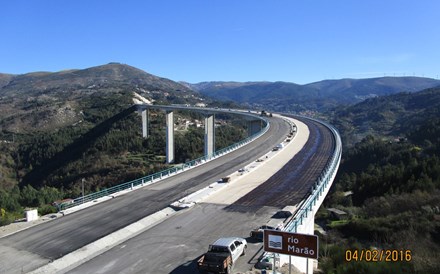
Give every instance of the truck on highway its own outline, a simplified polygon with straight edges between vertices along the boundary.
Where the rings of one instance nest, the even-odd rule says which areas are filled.
[[[208,252],[203,255],[200,258],[197,263],[199,271],[202,273],[206,272],[223,273],[229,274],[232,273],[232,269],[234,264],[240,256],[244,255],[247,247],[247,242],[245,239],[237,237],[230,237],[226,238],[221,238],[217,240],[209,246]]]

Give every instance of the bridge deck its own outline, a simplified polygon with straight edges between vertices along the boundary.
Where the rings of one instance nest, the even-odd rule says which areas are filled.
[[[38,267],[67,254],[158,211],[166,207],[172,202],[178,200],[192,192],[207,186],[213,182],[235,171],[237,166],[245,166],[266,153],[269,149],[283,140],[288,132],[288,126],[283,120],[271,117],[271,127],[268,132],[254,142],[215,160],[176,176],[165,179],[161,182],[96,205],[52,221],[39,225],[0,239],[0,256],[3,260],[0,264],[0,273],[21,272],[28,272]]]
[[[143,233],[113,248],[101,256],[95,258],[73,270],[68,274],[85,273],[119,273],[123,272],[144,273],[198,273],[196,262],[206,250],[207,246],[216,239],[229,236],[248,237],[251,230],[267,222],[268,218],[276,212],[279,207],[263,206],[259,207],[251,205],[254,200],[248,200],[250,206],[236,204],[229,207],[229,211],[225,210],[226,205],[234,202],[237,198],[227,199],[211,199],[212,197],[196,205],[190,210],[182,211]],[[325,135],[327,131],[314,124],[309,125],[309,130],[314,132],[309,140],[315,138],[319,135],[320,140],[309,141],[309,146],[303,149],[303,155],[299,154],[297,162],[285,159],[284,163],[290,161],[288,165],[298,168],[310,168],[309,172],[305,172],[307,180],[303,180],[303,189],[307,192],[310,188],[308,184],[319,175],[321,170],[317,170],[330,158],[320,153],[331,149],[333,139]],[[290,168],[283,170],[282,176],[276,177],[278,181],[270,178],[273,169],[270,165],[278,159],[272,159],[267,161],[260,167],[267,170],[268,176],[265,183],[282,184],[284,185],[276,190],[282,192],[289,188],[295,180],[302,180],[301,173]],[[234,267],[234,272],[244,273],[253,267],[262,251],[262,244],[248,238],[248,248],[245,256],[238,260]],[[213,196],[233,195],[233,191],[238,191],[241,187],[245,188],[243,180],[254,181],[254,176],[261,171],[255,170],[227,186],[224,193],[216,192]],[[289,152],[293,144],[289,144],[279,154]],[[319,158],[319,163],[310,165],[306,163]],[[325,142],[331,147],[318,145],[321,141]],[[259,192],[255,192],[257,196],[249,195],[250,198],[258,197]],[[269,199],[267,203],[277,201]],[[278,202],[283,205],[289,202]],[[300,144],[307,144],[306,140]],[[285,197],[291,200],[292,196]],[[295,187],[300,188],[297,183]],[[313,149],[308,153],[304,152]],[[289,190],[294,192],[294,188]],[[248,209],[242,211],[238,209]]]

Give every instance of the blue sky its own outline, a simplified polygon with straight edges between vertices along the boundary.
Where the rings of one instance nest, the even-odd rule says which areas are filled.
[[[75,68],[85,68],[113,62],[119,62],[131,65],[156,75],[178,81],[187,81],[193,83],[204,81],[285,81],[303,84],[325,79],[360,78],[387,76],[420,76],[440,78],[440,1],[430,0],[370,0],[366,1],[346,0],[317,0],[313,1],[287,0],[258,1],[254,0],[179,0],[107,1],[79,0],[71,1],[49,0],[31,1],[15,0],[1,2],[0,29],[0,72],[18,74],[36,71],[56,71]]]

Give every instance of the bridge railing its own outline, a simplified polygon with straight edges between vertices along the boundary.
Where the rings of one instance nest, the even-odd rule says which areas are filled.
[[[266,125],[262,130],[251,136],[237,143],[216,151],[212,154],[204,156],[182,164],[179,164],[165,170],[146,176],[127,182],[92,193],[73,199],[73,201],[66,203],[59,204],[59,210],[63,210],[89,202],[91,202],[99,198],[108,197],[112,198],[116,194],[125,191],[129,191],[135,188],[150,184],[162,179],[162,178],[177,174],[190,168],[200,165],[216,158],[239,148],[244,145],[249,143],[256,139],[268,131],[270,127],[270,125],[267,119],[258,117],[264,121]]]
[[[313,120],[320,123],[324,125],[330,129],[335,139],[335,148],[331,158],[322,172],[317,181],[312,188],[311,194],[302,202],[299,208],[295,214],[284,228],[285,231],[293,232],[297,232],[297,228],[302,224],[304,220],[313,209],[317,202],[323,194],[325,190],[332,182],[332,180],[336,174],[341,159],[342,151],[342,144],[340,136],[336,128],[329,124],[325,122],[315,119],[304,117],[305,118]]]

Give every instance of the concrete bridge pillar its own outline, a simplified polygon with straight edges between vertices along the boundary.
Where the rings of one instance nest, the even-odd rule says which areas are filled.
[[[214,154],[215,150],[215,129],[214,118],[214,114],[210,114],[205,117],[204,125],[205,127],[205,133],[204,140],[205,138],[204,148],[204,152],[206,157],[210,158],[209,156]]]
[[[170,163],[174,163],[175,159],[174,150],[174,124],[173,111],[166,111],[166,162],[170,164]]]
[[[143,138],[147,138],[149,135],[148,129],[149,125],[149,118],[148,116],[149,114],[147,109],[141,111],[142,121],[142,134]]]
[[[252,121],[248,121],[248,126],[247,124],[248,130],[248,136],[251,136],[259,132],[262,128],[262,121],[260,120],[250,120]]]

